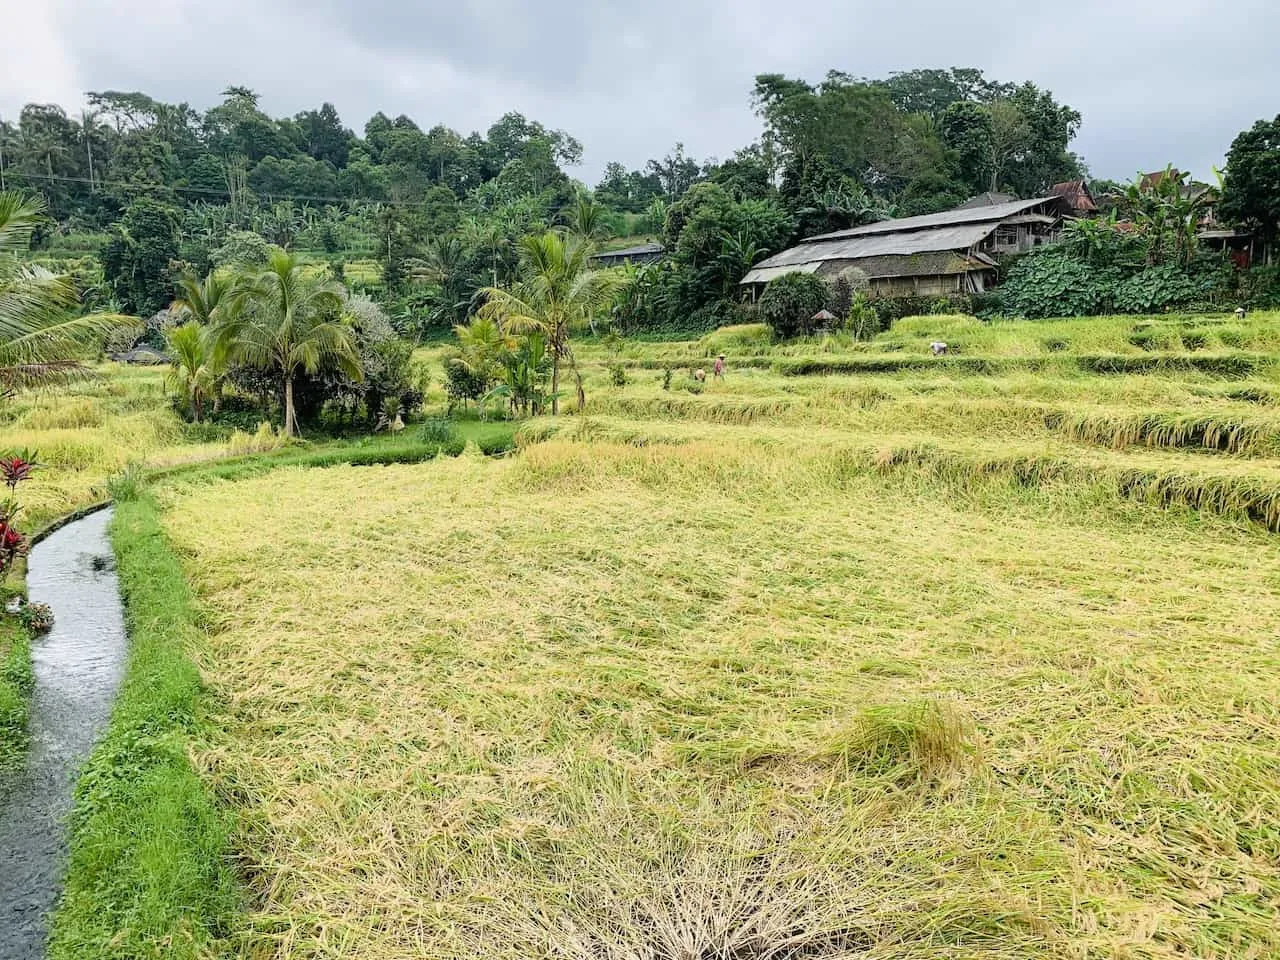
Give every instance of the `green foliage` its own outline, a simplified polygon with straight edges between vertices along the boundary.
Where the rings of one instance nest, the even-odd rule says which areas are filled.
[[[27,632],[33,637],[46,633],[51,630],[54,623],[54,613],[48,604],[36,602],[25,602],[19,608],[17,616],[19,621]]]
[[[877,309],[863,293],[859,292],[853,296],[846,312],[845,327],[855,340],[863,341],[869,340],[881,331],[882,327],[880,315]]]
[[[173,262],[179,257],[179,234],[180,214],[177,208],[147,197],[140,197],[128,205],[103,253],[104,274],[125,311],[142,316],[149,316],[167,307],[170,301],[174,280]]]
[[[445,375],[444,387],[451,408],[460,402],[465,406],[468,401],[478,401],[487,393],[493,378],[483,371],[474,368],[468,364],[460,353],[443,356],[442,363]]]
[[[1280,232],[1280,115],[1271,121],[1261,120],[1235,138],[1228,153],[1219,214],[1225,219],[1254,224],[1260,228],[1265,238],[1273,241]]]
[[[609,370],[610,381],[613,385],[618,387],[622,387],[626,385],[628,381],[626,369],[625,365],[619,362],[610,363]]]
[[[210,254],[213,267],[252,270],[265,269],[271,253],[271,245],[259,234],[247,231],[235,231],[228,234],[224,242]]]
[[[30,654],[30,635],[17,619],[6,614],[0,614],[0,773],[21,761],[27,741],[27,725],[30,697],[35,685]]]
[[[134,502],[140,499],[146,490],[146,483],[144,470],[141,464],[135,462],[127,465],[124,469],[108,478],[106,485],[108,495],[112,502],[117,504]]]
[[[781,340],[812,333],[816,327],[812,317],[824,308],[828,294],[827,286],[823,280],[812,274],[795,272],[782,275],[769,283],[759,302],[760,318],[771,327],[775,336]]]

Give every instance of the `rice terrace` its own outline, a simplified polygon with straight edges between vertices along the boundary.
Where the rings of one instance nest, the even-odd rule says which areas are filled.
[[[37,103],[0,129],[0,583],[0,958],[557,958],[561,960],[1262,959],[1280,957],[1280,218],[1260,184],[1280,170],[1280,117],[1240,133],[1214,186],[1168,165],[1128,182],[1102,181],[1068,150],[1081,118],[1046,90],[957,68],[808,82],[762,73],[752,94],[763,138],[726,161],[695,162],[680,148],[636,171],[614,163],[593,191],[564,172],[582,159],[576,139],[513,112],[471,137],[378,113],[358,136],[325,107],[274,120],[244,86],[203,112],[119,91],[92,92],[83,117]]]

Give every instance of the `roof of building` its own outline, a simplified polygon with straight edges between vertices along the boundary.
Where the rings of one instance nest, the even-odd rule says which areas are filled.
[[[982,206],[962,207],[934,214],[889,220],[808,238],[801,243],[806,244],[839,238],[924,230],[947,226],[986,223],[1001,220],[1038,206],[1050,203],[1061,206],[1061,197],[1052,196],[1025,200],[1015,200]]]
[[[972,209],[987,206],[993,206],[1015,201],[1018,199],[1015,195],[989,191],[968,199],[956,209]]]
[[[765,282],[777,275],[803,268],[805,272],[815,272],[822,262],[833,260],[855,260],[872,257],[903,256],[967,249],[981,242],[996,228],[997,222],[968,224],[921,231],[867,236],[841,237],[815,242],[805,242],[758,263],[742,282],[747,283]]]
[[[1050,194],[1060,197],[1067,201],[1075,212],[1090,212],[1098,210],[1096,204],[1085,180],[1081,179],[1055,184],[1050,189]]]
[[[625,248],[600,251],[593,255],[592,259],[624,259],[643,256],[657,256],[665,253],[665,248],[661,243],[652,242]]]
[[[992,267],[990,258],[965,253],[989,237],[1002,223],[1052,220],[1029,211],[1050,203],[1060,209],[1069,201],[1054,195],[1028,200],[1015,200],[984,206],[963,207],[935,214],[886,221],[813,237],[758,263],[740,282],[744,284],[766,283],[780,275],[791,272],[815,273],[825,263],[856,260],[858,269],[869,268],[868,276],[900,276],[953,273]]]

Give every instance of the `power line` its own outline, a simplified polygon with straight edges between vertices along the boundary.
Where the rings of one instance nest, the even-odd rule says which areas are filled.
[[[161,184],[138,183],[123,181],[112,181],[59,175],[39,174],[15,171],[11,167],[4,170],[7,178],[15,177],[30,180],[87,184],[92,187],[103,186],[118,187],[123,189],[168,191],[213,196],[232,201],[231,191],[208,188],[172,186]],[[374,200],[366,198],[280,194],[265,194],[267,200],[285,200],[334,204],[380,204],[399,207],[419,206],[423,201],[394,200]]]

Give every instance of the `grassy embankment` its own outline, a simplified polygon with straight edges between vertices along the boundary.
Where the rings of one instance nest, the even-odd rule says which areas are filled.
[[[195,593],[174,627],[209,688],[191,710],[142,705],[138,717],[172,717],[173,786],[148,793],[146,775],[85,781],[67,904],[59,920],[56,956],[142,955],[154,943],[182,944],[177,955],[323,956],[1260,957],[1280,952],[1280,717],[1276,530],[1280,483],[1272,316],[1204,349],[1265,355],[1253,365],[1168,363],[1148,372],[1099,373],[1078,356],[1140,356],[1132,320],[979,328],[953,320],[914,319],[868,347],[816,342],[730,356],[729,380],[697,389],[679,369],[668,391],[656,366],[720,349],[717,343],[623,345],[631,383],[612,387],[604,348],[584,345],[589,406],[577,416],[527,425],[522,455],[499,462],[465,457],[416,466],[198,470],[159,486],[163,528]],[[808,356],[923,355],[931,338],[961,340],[962,356],[1057,358],[1052,365],[960,368],[948,362],[860,375],[800,376],[772,365]],[[178,839],[153,856],[131,859],[130,829],[160,822],[170,796],[192,797],[199,815],[171,820]],[[125,738],[126,696],[109,741],[126,747],[94,769],[144,769],[147,746]],[[1196,355],[1182,330],[1159,353]],[[235,864],[240,897],[229,894],[224,864]],[[94,866],[123,861],[119,877]]]

